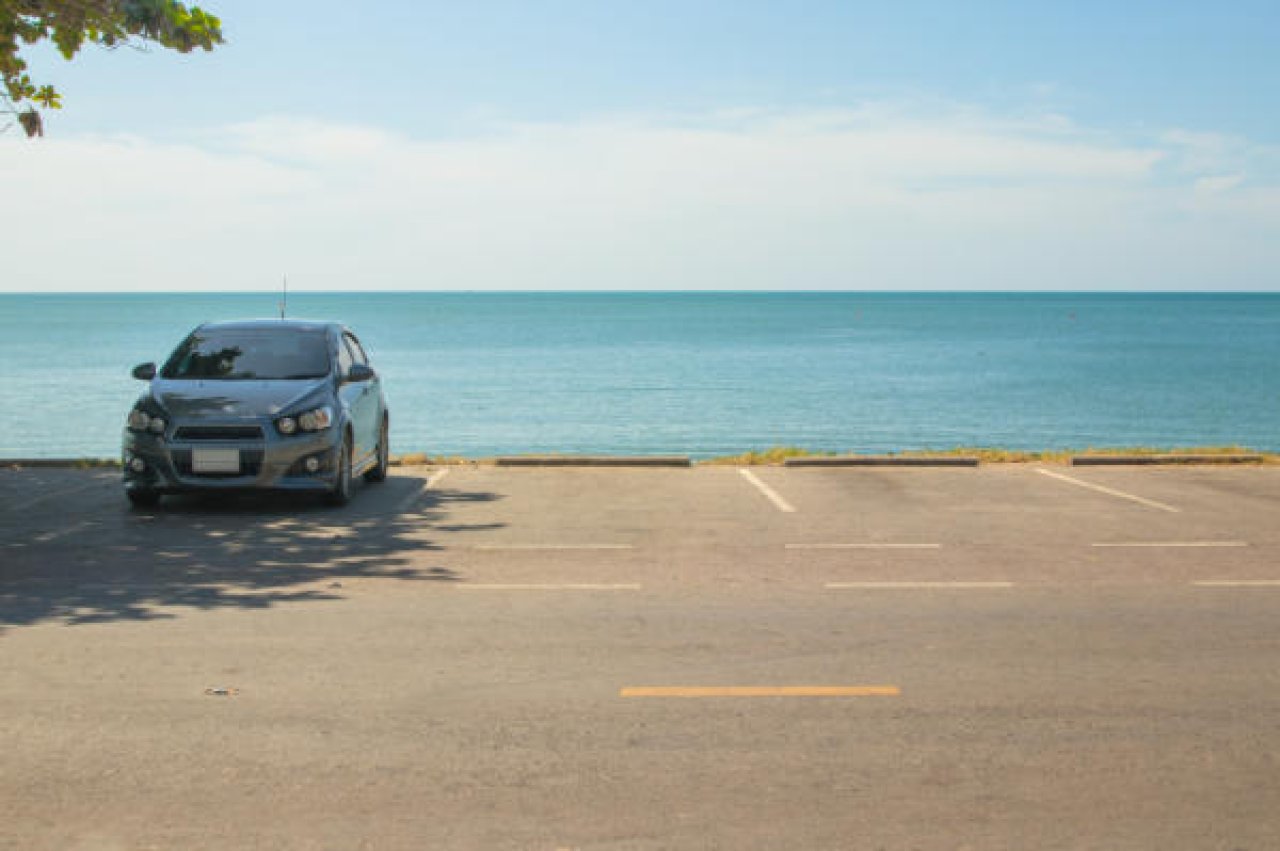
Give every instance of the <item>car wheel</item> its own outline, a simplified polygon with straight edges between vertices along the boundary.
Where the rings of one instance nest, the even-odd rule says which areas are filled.
[[[133,507],[147,508],[156,506],[160,502],[161,494],[155,491],[138,489],[128,489],[126,493],[127,498]]]
[[[374,466],[365,472],[364,479],[369,482],[376,483],[386,481],[389,463],[389,434],[388,421],[384,417],[380,430],[379,441],[377,447],[377,460]]]
[[[352,462],[352,450],[349,436],[345,434],[338,454],[338,467],[333,487],[325,497],[326,503],[332,506],[339,507],[345,505],[350,501],[352,492],[352,478],[351,474]]]

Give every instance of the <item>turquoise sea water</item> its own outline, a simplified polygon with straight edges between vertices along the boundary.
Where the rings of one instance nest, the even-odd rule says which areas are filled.
[[[393,416],[393,451],[475,456],[522,452],[687,453],[702,457],[786,444],[822,450],[883,451],[977,445],[1032,449],[1100,446],[1237,444],[1280,451],[1280,294],[1232,294],[522,293],[293,294],[289,298],[290,316],[341,319],[359,333],[383,377]],[[0,410],[0,457],[115,456],[124,415],[144,385],[128,377],[134,363],[163,359],[189,329],[203,320],[276,315],[278,294],[149,294],[141,295],[0,295],[0,348],[6,403]]]

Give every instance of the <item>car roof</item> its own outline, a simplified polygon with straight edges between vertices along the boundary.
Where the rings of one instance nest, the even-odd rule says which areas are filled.
[[[201,324],[198,330],[282,330],[297,331],[344,330],[342,323],[331,321],[308,320],[298,319],[254,319],[211,322]]]

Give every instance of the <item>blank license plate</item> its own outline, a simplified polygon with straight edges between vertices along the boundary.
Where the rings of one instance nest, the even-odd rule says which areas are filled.
[[[240,473],[240,450],[232,449],[194,449],[192,459],[192,469],[194,473]]]

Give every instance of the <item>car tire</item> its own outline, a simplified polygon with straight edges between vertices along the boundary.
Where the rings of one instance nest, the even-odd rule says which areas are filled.
[[[126,490],[126,496],[133,507],[142,508],[148,508],[157,506],[161,498],[161,494],[152,490],[136,489]]]
[[[343,439],[338,454],[338,467],[335,480],[332,488],[325,496],[325,501],[329,506],[340,507],[345,505],[350,501],[352,493],[352,449],[349,435],[344,433]]]
[[[377,459],[375,465],[364,473],[364,479],[371,483],[379,483],[385,481],[388,472],[389,462],[389,431],[388,420],[384,417],[380,430],[379,441],[377,447]]]

